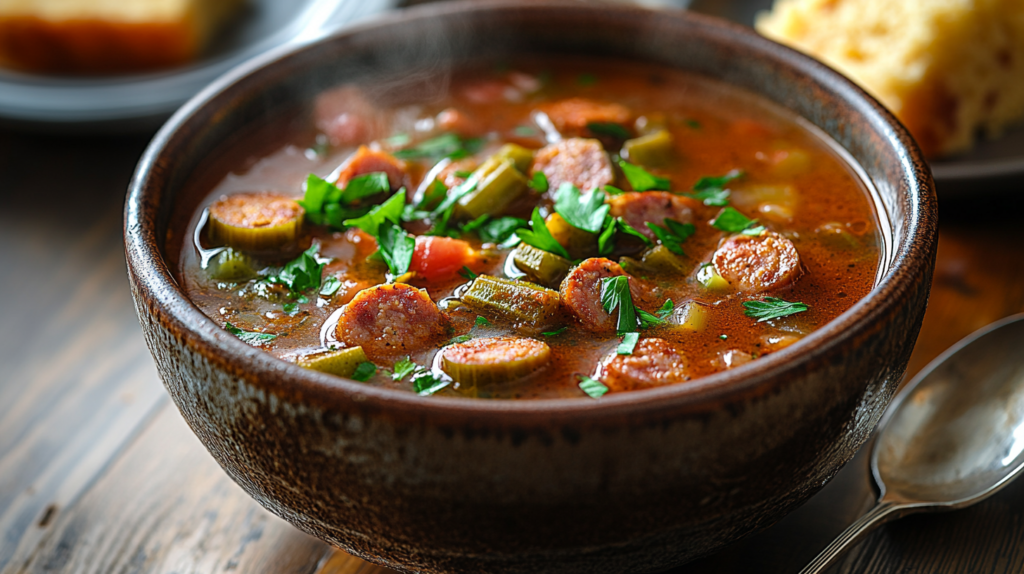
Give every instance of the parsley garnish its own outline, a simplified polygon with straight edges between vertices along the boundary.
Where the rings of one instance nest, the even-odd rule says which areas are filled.
[[[396,277],[408,273],[415,248],[415,239],[407,233],[396,223],[390,220],[386,220],[380,225],[378,238],[379,251],[392,274]]]
[[[534,172],[532,179],[528,182],[527,186],[541,194],[549,190],[549,183],[545,173],[541,171]]]
[[[470,155],[479,151],[483,144],[483,140],[479,138],[463,139],[453,133],[447,133],[424,141],[414,146],[396,151],[393,155],[400,159],[439,159],[445,157],[456,159]]]
[[[396,381],[400,381],[420,368],[415,362],[411,361],[409,357],[407,357],[396,362],[393,368],[392,379]]]
[[[415,374],[414,373],[412,380],[414,392],[422,396],[431,395],[444,388],[450,385],[450,381],[444,380],[437,377],[425,369]]]
[[[406,145],[409,143],[410,139],[409,135],[405,133],[398,133],[383,140],[386,144],[392,147],[398,147]]]
[[[450,340],[448,344],[459,344],[467,342],[473,338],[471,335],[465,334],[466,335],[461,335],[454,337]]]
[[[485,326],[490,324],[490,322],[486,317],[482,316],[477,316],[475,322],[476,326]]]
[[[620,159],[619,164],[631,187],[636,191],[640,192],[654,190],[668,191],[670,186],[670,179],[653,175],[644,169],[628,162]]]
[[[621,195],[626,192],[621,189],[611,185],[605,185],[600,188],[608,195],[613,196]]]
[[[468,280],[473,280],[477,278],[478,274],[474,272],[467,266],[463,266],[461,270],[457,273],[461,276]]]
[[[254,346],[259,346],[268,341],[275,339],[278,335],[263,333],[244,331],[228,322],[225,325],[224,329],[244,342]]]
[[[351,379],[363,382],[365,382],[374,375],[376,374],[377,368],[372,362],[361,362],[350,376]]]
[[[319,244],[315,243],[296,259],[288,263],[275,275],[266,277],[265,282],[285,285],[293,292],[300,293],[308,289],[318,289],[321,284],[321,274],[325,264],[317,261],[316,256],[319,250]]]
[[[529,223],[525,220],[515,217],[503,217],[489,221],[475,230],[483,243],[502,243],[514,236],[515,230],[528,227]]]
[[[607,217],[605,221],[598,239],[598,250],[600,255],[608,255],[613,251],[615,246],[614,235],[617,231],[636,238],[646,245],[651,245],[651,240],[634,228],[628,224],[621,218],[615,218]]]
[[[674,310],[675,305],[672,299],[667,299],[660,308],[656,311],[656,315],[661,319],[666,319]]]
[[[554,210],[571,225],[579,229],[593,233],[600,233],[610,206],[605,203],[605,194],[597,188],[583,195],[576,186],[570,183],[563,183],[556,192]]]
[[[743,235],[754,236],[759,236],[767,230],[764,226],[755,226],[757,227],[752,227],[745,229],[741,232]]]
[[[540,132],[535,128],[531,126],[525,125],[516,126],[512,131],[515,135],[522,137],[533,137],[539,135]]]
[[[332,296],[341,288],[342,283],[338,277],[333,275],[325,278],[319,292],[320,295],[327,296]]]
[[[719,212],[715,219],[710,222],[711,226],[726,232],[731,233],[740,232],[754,225],[757,220],[751,220],[735,209],[731,207],[726,207]]]
[[[286,314],[290,316],[294,316],[298,311],[298,304],[299,303],[295,302],[282,303],[282,311]]]
[[[344,227],[342,220],[346,217],[352,217],[363,211],[350,205],[366,197],[386,192],[390,190],[387,174],[383,172],[374,172],[358,176],[349,181],[344,190],[314,174],[310,174],[307,179],[304,197],[297,202],[305,209],[307,219],[316,224],[327,224],[339,228]]]
[[[741,170],[733,170],[722,176],[712,177],[701,177],[693,187],[693,189],[696,193],[689,193],[684,195],[702,201],[705,205],[722,207],[728,205],[729,198],[731,193],[725,186],[729,182],[744,175]]]
[[[343,222],[345,226],[354,226],[375,237],[378,237],[378,229],[384,221],[390,221],[397,224],[401,217],[405,206],[405,202],[406,192],[403,188],[386,201],[370,210],[369,212],[362,216],[354,219],[348,219]]]
[[[579,375],[580,381],[578,385],[580,389],[590,397],[595,399],[599,398],[608,392],[608,387],[596,380],[584,375]]]
[[[597,75],[590,73],[582,73],[577,78],[577,84],[581,86],[586,87],[592,86],[597,83]]]
[[[546,337],[552,337],[557,336],[565,332],[568,328],[568,326],[564,326],[560,328],[553,331],[543,332],[541,334]]]
[[[603,308],[607,313],[612,314],[617,307],[619,309],[616,328],[616,333],[623,334],[665,323],[664,319],[641,309],[637,309],[632,300],[627,276],[615,276],[600,279],[601,288],[600,295]]]
[[[435,179],[425,191],[422,198],[415,205],[409,204],[404,206],[402,216],[402,221],[412,221],[422,219],[430,216],[430,210],[440,202],[444,198],[447,193],[448,189],[444,184]]]
[[[798,313],[807,311],[809,306],[801,302],[790,302],[774,297],[766,297],[761,301],[748,301],[741,303],[745,309],[744,314],[749,317],[755,318],[760,322],[792,315]]]
[[[695,231],[695,225],[688,223],[680,223],[674,220],[665,218],[663,222],[664,227],[658,225],[650,222],[646,222],[647,227],[651,229],[665,247],[677,255],[685,255],[684,251],[681,246]]]
[[[635,332],[624,333],[621,343],[617,346],[617,355],[632,355],[636,345],[639,340],[639,333]]]
[[[531,217],[531,222],[532,230],[520,229],[515,230],[515,234],[525,243],[542,250],[561,256],[566,259],[572,259],[564,247],[554,239],[540,214],[539,208],[535,207]]]
[[[589,122],[587,125],[588,130],[595,134],[608,136],[620,139],[627,139],[631,137],[630,132],[620,124],[609,122]]]

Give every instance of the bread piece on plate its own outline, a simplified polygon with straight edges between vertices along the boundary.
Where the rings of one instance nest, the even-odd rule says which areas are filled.
[[[195,60],[223,22],[237,11],[245,0],[0,0],[0,66],[33,73],[68,74],[111,74],[145,71],[177,66]]]
[[[1024,118],[1024,0],[776,0],[772,11],[759,16],[756,27],[762,34],[819,58],[855,80],[885,104],[902,120],[930,158],[969,150],[978,134],[997,137],[1007,126]]]

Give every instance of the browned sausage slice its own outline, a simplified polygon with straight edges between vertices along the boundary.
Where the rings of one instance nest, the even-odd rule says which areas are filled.
[[[397,189],[403,185],[406,172],[404,162],[385,152],[371,149],[365,146],[360,146],[355,153],[346,160],[340,168],[337,183],[338,187],[344,188],[350,180],[358,176],[378,172],[383,172],[387,174],[391,189]]]
[[[600,333],[610,333],[615,331],[618,311],[613,315],[604,310],[601,300],[601,278],[627,275],[619,264],[604,258],[591,258],[585,260],[571,270],[560,286],[562,302],[587,330]],[[631,277],[629,279],[630,289],[634,302],[640,301],[640,287],[638,281]]]
[[[386,361],[432,346],[448,335],[449,330],[448,321],[425,291],[405,284],[386,284],[362,290],[344,307],[336,328],[336,338],[350,346],[361,346],[370,359]]]
[[[551,355],[550,347],[546,343],[533,339],[520,337],[500,336],[475,339],[446,347],[442,352],[442,369],[458,382],[469,384],[485,384],[517,379],[538,370],[549,362]]]
[[[590,123],[613,123],[623,125],[629,123],[632,119],[632,111],[620,104],[596,101],[584,98],[575,97],[540,106],[540,110],[546,114],[558,130],[564,135],[576,135],[582,133]]]
[[[571,138],[547,146],[538,150],[535,156],[531,174],[542,171],[549,182],[549,190],[553,193],[564,183],[570,183],[585,191],[611,183],[614,176],[609,158],[598,139]]]
[[[734,235],[723,242],[715,252],[713,260],[718,273],[738,290],[748,292],[762,292],[790,285],[797,280],[801,273],[799,254],[792,242],[777,233],[770,231],[764,231],[759,236]]]
[[[631,355],[620,355],[614,352],[606,356],[599,365],[594,377],[614,392],[649,388],[681,382],[689,380],[686,358],[681,354],[668,342],[659,338],[647,338],[639,340]]]
[[[696,202],[690,198],[682,197],[666,192],[631,192],[612,197],[608,201],[610,208],[610,214],[614,217],[620,217],[628,224],[639,231],[652,240],[656,239],[654,232],[647,226],[646,222],[662,225],[665,219],[671,219],[683,223],[690,223],[693,219],[693,212]]]

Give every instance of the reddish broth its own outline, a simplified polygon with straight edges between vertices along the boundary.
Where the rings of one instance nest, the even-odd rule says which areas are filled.
[[[683,273],[653,275],[626,265],[643,294],[636,298],[637,307],[654,313],[667,298],[677,304],[694,301],[704,305],[706,324],[697,329],[640,328],[639,338],[663,338],[684,359],[687,380],[744,364],[789,345],[841,314],[871,290],[876,278],[881,242],[878,222],[866,184],[825,139],[789,113],[750,94],[675,70],[633,63],[566,59],[522,62],[513,67],[467,69],[452,76],[447,96],[423,104],[385,106],[351,88],[324,94],[308,118],[319,127],[315,135],[307,128],[284,138],[279,132],[260,134],[280,140],[279,150],[255,159],[225,175],[198,206],[182,236],[191,239],[205,208],[222,197],[242,192],[269,191],[301,199],[308,172],[325,177],[355,151],[355,144],[374,143],[385,152],[396,152],[450,131],[466,138],[484,138],[481,150],[460,161],[468,171],[509,141],[534,150],[547,144],[532,114],[537,109],[552,110],[552,121],[567,132],[587,130],[564,104],[570,97],[622,105],[628,111],[625,121],[615,108],[588,112],[611,122],[620,121],[633,138],[655,123],[669,131],[674,142],[670,162],[647,171],[670,179],[672,194],[690,193],[700,178],[742,169],[743,175],[724,186],[731,191],[728,204],[791,242],[799,254],[799,269],[794,282],[761,292],[711,292],[695,279],[698,270],[731,235],[709,225],[723,208],[688,200],[696,232],[682,244]],[[333,323],[339,310],[360,291],[386,282],[384,264],[366,259],[377,249],[373,238],[358,230],[336,231],[306,222],[302,243],[285,252],[253,254],[266,267],[280,266],[315,240],[328,261],[322,277],[338,276],[342,286],[330,298],[307,292],[309,302],[285,307],[293,299],[262,296],[276,289],[258,280],[236,283],[211,278],[201,266],[199,252],[191,240],[182,241],[178,277],[189,296],[204,313],[219,324],[278,336],[259,345],[266,351],[291,362],[334,343]],[[621,339],[613,333],[595,335],[568,314],[557,323],[569,327],[558,335],[527,334],[550,345],[552,361],[538,371],[517,380],[483,385],[450,384],[437,394],[497,398],[587,397],[579,386],[582,376],[593,377],[605,371],[598,365],[616,351]],[[475,313],[457,305],[445,311],[452,323],[448,336],[429,347],[407,353],[419,366],[431,367],[439,350],[455,336],[483,337],[518,334],[510,325],[491,315],[485,325]],[[483,245],[473,232],[460,235],[478,252],[469,265],[475,273],[503,277],[508,250]],[[807,304],[808,311],[761,322],[745,314],[744,302],[763,300],[766,296]],[[468,279],[450,274],[441,280],[412,279],[409,284],[426,289],[435,303],[461,293]],[[550,213],[551,199],[530,191],[500,214],[528,219],[535,204]],[[412,390],[409,376],[395,382],[388,371],[397,357],[377,362],[378,370],[365,384]],[[412,194],[437,159],[410,159],[402,182]],[[619,237],[619,250],[608,258],[639,257],[638,243]],[[597,134],[609,154],[619,154],[620,138]],[[415,220],[404,225],[414,236],[425,232],[430,225]],[[614,185],[629,192],[629,183],[616,165]],[[203,247],[214,247],[201,231]]]

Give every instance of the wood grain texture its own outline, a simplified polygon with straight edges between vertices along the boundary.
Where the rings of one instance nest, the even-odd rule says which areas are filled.
[[[121,206],[130,171],[145,142],[141,139],[62,139],[0,132],[0,344],[0,573],[270,573],[381,574],[392,572],[326,547],[266,512],[230,481],[184,425],[158,383],[130,303],[120,238]],[[916,371],[949,345],[984,324],[1024,309],[1024,242],[1018,220],[1024,201],[1016,200],[995,208],[984,201],[944,208],[939,258],[930,307],[910,369]],[[951,514],[911,517],[881,528],[832,569],[832,574],[910,572],[937,574],[1024,572],[1024,482],[973,508]],[[739,542],[718,553],[674,571],[681,573],[794,573],[873,501],[865,449],[808,503],[770,529]]]

